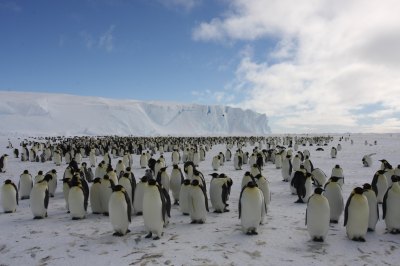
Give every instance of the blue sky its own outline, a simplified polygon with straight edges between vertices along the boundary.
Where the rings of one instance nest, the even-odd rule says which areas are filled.
[[[112,0],[30,1],[0,0],[0,90],[53,92],[106,97],[208,104],[225,104],[254,110],[268,115],[273,133],[325,132],[400,132],[400,74],[400,19],[396,11],[400,4],[394,0],[381,1],[341,0],[305,1],[285,0]]]

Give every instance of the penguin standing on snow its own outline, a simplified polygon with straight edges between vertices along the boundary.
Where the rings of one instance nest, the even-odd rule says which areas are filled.
[[[156,179],[157,183],[163,187],[168,193],[170,189],[170,178],[166,170],[168,168],[166,167],[162,167],[158,172]]]
[[[129,177],[129,173],[127,172],[125,172],[119,179],[118,183],[123,186],[125,191],[129,198],[131,202],[131,206],[133,204],[135,188],[136,188],[136,182],[135,182]]]
[[[399,209],[400,203],[400,186],[399,182],[400,178],[399,176],[392,176],[392,185],[387,191],[384,197],[383,202],[383,218],[385,221],[387,230],[393,234],[400,234],[400,207]]]
[[[93,182],[92,186],[90,188],[90,194],[89,192],[90,199],[90,203],[93,215],[94,214],[102,214],[104,211],[101,204],[101,178],[98,177],[94,179]]]
[[[33,186],[33,181],[32,176],[29,172],[28,170],[24,170],[24,171],[20,176],[20,178],[18,186],[19,190],[19,194],[21,198],[21,200],[28,199],[29,199],[31,190]]]
[[[41,219],[47,217],[47,211],[49,200],[48,181],[52,178],[51,175],[46,175],[42,180],[34,184],[34,185],[31,191],[30,198],[30,204],[32,213],[34,217],[34,219]]]
[[[298,197],[298,200],[294,203],[305,203],[305,201],[303,201],[303,198],[306,197],[306,185],[305,187],[306,179],[306,172],[304,171],[299,170],[295,172],[293,177],[291,181],[291,188],[292,186],[295,190]]]
[[[241,219],[242,231],[248,235],[257,235],[258,231],[259,225],[263,223],[263,219],[265,215],[266,208],[261,190],[258,188],[256,182],[250,181],[242,190],[240,194],[239,203],[239,219]]]
[[[268,180],[262,175],[260,174],[254,177],[254,179],[259,189],[260,189],[263,194],[265,209],[265,214],[267,213],[269,205],[271,200],[271,196],[269,187],[269,183]]]
[[[134,213],[137,215],[142,215],[143,213],[143,201],[144,189],[147,185],[149,180],[147,176],[143,176],[137,184],[135,189],[133,205]]]
[[[221,156],[217,155],[213,157],[212,162],[212,167],[214,171],[218,171],[218,170],[220,166],[220,157]]]
[[[112,188],[115,185],[112,179],[106,174],[101,181],[101,194],[100,199],[103,212],[103,215],[107,216],[109,215],[109,211],[108,206],[109,208],[108,202],[110,197],[112,193]]]
[[[335,176],[338,177],[338,184],[342,187],[344,183],[344,177],[343,170],[338,163],[333,169],[332,167],[331,177]]]
[[[54,197],[57,186],[57,171],[54,169],[52,169],[52,170],[46,173],[47,174],[45,175],[50,174],[52,177],[48,183],[49,189],[49,193],[50,197]]]
[[[323,242],[326,238],[327,233],[328,233],[330,217],[330,207],[328,199],[322,194],[323,190],[321,187],[318,187],[314,190],[314,194],[308,199],[306,213],[306,223],[308,232],[312,240],[318,242]]]
[[[140,167],[142,168],[146,168],[148,163],[148,159],[146,153],[142,153],[140,157]]]
[[[292,170],[291,156],[289,155],[288,155],[283,159],[282,164],[281,172],[282,176],[284,182],[289,182],[290,178],[291,178]]]
[[[5,173],[7,168],[8,162],[8,156],[9,155],[5,154],[4,155],[0,157],[0,171],[1,173]]]
[[[369,212],[368,200],[363,194],[364,190],[360,187],[356,187],[352,192],[347,201],[345,209],[344,226],[346,227],[346,231],[348,238],[354,241],[365,242],[365,236],[368,230]]]
[[[5,213],[11,213],[16,211],[16,208],[18,204],[18,198],[19,198],[18,194],[18,190],[15,184],[10,179],[6,179],[8,180],[5,180],[1,190],[1,200],[3,209]]]
[[[243,161],[241,153],[237,150],[234,155],[234,166],[235,170],[241,170],[242,168]]]
[[[76,176],[69,182],[70,190],[69,188],[68,198],[68,202],[70,213],[72,220],[75,220],[84,219],[86,214],[88,203],[88,199],[85,193],[81,183],[78,177]]]
[[[128,228],[129,224],[131,221],[131,215],[132,209],[131,200],[128,195],[125,189],[122,185],[117,185],[112,188],[113,191],[110,197],[109,202],[109,215],[110,221],[114,230],[114,236],[122,236],[130,232]]]
[[[179,195],[181,187],[181,183],[182,184],[184,180],[184,176],[181,170],[177,164],[174,164],[170,176],[170,187],[174,201],[174,205],[179,205]]]
[[[247,173],[246,171],[242,178],[241,186],[242,190],[246,185],[247,187],[248,182],[253,181],[255,182],[254,178],[248,170]]]
[[[368,231],[374,231],[378,220],[379,220],[379,211],[377,199],[376,194],[372,189],[371,185],[367,183],[366,182],[363,186],[364,191],[363,194],[367,198],[369,207],[369,214]]]
[[[333,159],[337,157],[337,149],[334,147],[332,147],[330,153],[332,159],[333,157]]]
[[[324,196],[328,199],[330,207],[330,223],[338,223],[339,220],[344,208],[344,203],[342,194],[342,190],[339,184],[338,183],[338,179],[337,177],[333,177],[325,184],[324,188],[325,192],[324,191]]]
[[[226,209],[226,205],[228,197],[230,187],[228,184],[228,178],[224,175],[223,174],[219,175],[218,173],[212,173],[214,174],[209,174],[213,177],[212,178],[210,182],[210,197],[211,203],[215,213],[221,213],[230,211]]]
[[[372,188],[375,192],[377,196],[377,199],[378,203],[383,203],[383,199],[385,194],[388,189],[388,183],[387,179],[385,175],[385,171],[383,170],[378,170],[375,174],[371,183]]]
[[[181,188],[179,194],[179,206],[180,212],[184,215],[189,215],[190,212],[189,199],[191,185],[191,181],[189,179],[185,179],[182,183]]]
[[[189,196],[189,201],[190,211],[189,213],[191,218],[191,222],[192,224],[196,223],[201,224],[205,223],[207,215],[208,210],[209,212],[208,205],[208,200],[207,195],[204,189],[200,183],[199,180],[195,179],[196,180],[192,180],[191,185]]]
[[[145,238],[151,238],[153,234],[157,235],[152,240],[159,240],[163,233],[163,229],[165,221],[165,214],[167,210],[162,191],[154,179],[148,180],[148,185],[144,188],[143,203],[143,215],[144,223],[145,227],[148,232]]]

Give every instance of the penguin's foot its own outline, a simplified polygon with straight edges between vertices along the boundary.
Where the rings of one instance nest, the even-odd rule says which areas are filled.
[[[324,242],[323,238],[321,237],[314,237],[313,240],[315,242]]]
[[[177,201],[175,201],[173,205],[179,206],[179,202]]]
[[[230,212],[230,210],[225,208],[224,211],[225,212]]]
[[[360,242],[365,242],[366,241],[363,237],[359,237],[358,240]]]
[[[78,217],[72,217],[72,220],[80,220],[82,218]]]
[[[159,240],[160,238],[161,237],[157,236],[152,239],[154,240]]]
[[[149,233],[144,237],[147,238],[151,238],[152,237],[152,233],[151,232]]]
[[[32,219],[43,219],[45,217],[40,216],[36,216]]]
[[[113,236],[123,237],[121,236],[125,235],[120,232],[115,232],[114,231]]]
[[[22,198],[21,196],[21,200],[29,199],[31,197],[27,196],[23,196]]]
[[[93,212],[93,214],[97,214],[95,215],[100,214],[101,214],[101,212]]]
[[[218,210],[214,210],[214,213],[222,213],[222,211]]]
[[[190,214],[188,213],[183,213],[183,215],[188,216]]]
[[[301,199],[298,199],[298,200],[293,203],[303,203],[305,202]]]
[[[374,229],[370,228],[369,227],[367,231],[370,232],[376,231]]]
[[[196,220],[192,220],[190,223],[191,224],[196,224],[198,222]]]
[[[198,220],[197,223],[200,224],[204,224],[204,221],[202,220]]]
[[[330,220],[330,223],[337,224],[338,224],[338,220]]]
[[[137,212],[136,215],[139,216],[143,215],[143,213],[141,212]]]
[[[128,229],[127,229],[126,234],[132,232]]]
[[[104,212],[103,215],[105,216],[109,216],[109,213],[108,212]]]
[[[6,211],[3,213],[13,213],[13,211]]]

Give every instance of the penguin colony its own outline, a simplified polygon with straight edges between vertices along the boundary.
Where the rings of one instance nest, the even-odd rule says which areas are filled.
[[[230,211],[229,198],[233,180],[223,173],[218,172],[219,167],[231,161],[234,170],[245,170],[241,183],[241,190],[237,208],[242,230],[247,235],[257,235],[269,208],[271,197],[268,178],[263,168],[268,163],[274,164],[282,176],[282,181],[289,184],[288,193],[298,196],[295,203],[306,204],[305,223],[312,241],[322,242],[326,240],[330,225],[338,223],[342,217],[348,238],[355,241],[366,241],[367,231],[374,231],[380,217],[379,204],[383,204],[381,217],[385,222],[387,231],[393,234],[400,234],[400,167],[395,168],[386,160],[382,159],[380,167],[374,174],[370,183],[361,184],[353,189],[345,204],[341,190],[345,183],[345,171],[335,163],[329,179],[323,171],[312,164],[312,155],[309,150],[298,151],[299,146],[326,146],[334,139],[330,137],[299,138],[295,137],[273,138],[242,137],[210,138],[141,138],[97,137],[67,138],[59,137],[32,141],[25,140],[20,143],[21,149],[14,149],[14,156],[22,161],[41,162],[52,161],[56,166],[67,165],[62,175],[52,168],[46,172],[40,171],[34,176],[27,169],[20,174],[18,185],[10,179],[5,180],[1,189],[2,208],[5,213],[17,212],[19,200],[29,200],[33,218],[42,219],[48,216],[47,209],[57,190],[57,181],[61,181],[66,210],[74,221],[84,219],[90,213],[108,216],[115,236],[123,236],[130,232],[129,227],[133,215],[142,216],[147,233],[146,238],[160,239],[168,226],[172,205],[176,205],[182,214],[188,216],[188,224],[206,224],[209,211],[222,215]],[[216,171],[206,178],[198,167],[206,156],[213,156],[211,168]],[[0,159],[0,171],[5,174],[9,166],[8,155],[4,154]],[[223,143],[227,145],[225,153],[212,154],[212,146]],[[147,169],[145,175],[136,180],[131,167]],[[372,153],[362,157],[362,166],[372,167]],[[331,149],[330,158],[334,159],[339,156],[343,146],[339,145]],[[140,166],[133,165],[132,154],[140,155]],[[255,146],[251,153],[244,151],[246,145]],[[171,158],[164,158],[164,152],[171,152]],[[113,168],[112,159],[119,159]]]

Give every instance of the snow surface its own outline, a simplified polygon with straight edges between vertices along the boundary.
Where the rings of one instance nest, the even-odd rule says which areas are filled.
[[[91,214],[90,209],[86,219],[73,221],[66,211],[60,181],[54,198],[50,198],[48,213],[48,218],[33,221],[28,199],[20,202],[16,213],[8,214],[0,213],[0,265],[203,265],[399,265],[400,254],[399,250],[400,236],[386,233],[384,220],[379,221],[375,232],[368,233],[365,243],[351,241],[347,238],[343,224],[343,214],[338,224],[331,226],[325,243],[311,242],[305,224],[306,204],[294,204],[297,197],[290,194],[288,183],[282,182],[281,172],[270,161],[262,172],[269,180],[272,199],[264,225],[260,227],[258,236],[246,236],[241,230],[238,214],[238,201],[242,176],[250,167],[244,164],[243,170],[234,170],[233,160],[220,167],[219,173],[224,173],[233,179],[234,183],[229,201],[230,212],[219,214],[213,213],[211,208],[205,224],[190,224],[190,218],[181,214],[176,206],[173,206],[169,225],[165,228],[163,237],[159,240],[144,239],[146,234],[142,216],[134,216],[129,227],[132,232],[122,237],[114,237],[112,227],[108,217]],[[309,149],[315,167],[319,167],[329,176],[334,165],[340,164],[344,170],[345,180],[343,194],[345,201],[353,188],[371,180],[375,172],[380,166],[379,159],[386,158],[395,168],[400,162],[400,134],[352,134],[353,145],[348,141],[341,141],[342,147],[336,159],[330,159],[330,148],[339,144],[337,135],[324,151],[316,152],[316,146],[300,146],[299,150]],[[1,184],[8,177],[17,183],[22,170],[27,169],[35,175],[39,170],[47,171],[54,168],[58,170],[59,180],[66,166],[55,167],[51,162],[42,163],[22,162],[14,158],[10,149],[6,149],[7,137],[0,137],[0,152],[9,154],[9,166],[6,173],[0,173]],[[207,154],[205,161],[201,162],[199,168],[204,174],[209,186],[212,157],[221,151],[225,153],[225,145],[215,145]],[[134,173],[137,180],[145,173],[139,166],[139,157],[134,155]],[[364,155],[374,153],[372,167],[363,167],[361,159]],[[163,153],[171,171],[170,152]],[[22,139],[10,138],[15,149]],[[251,153],[253,147],[249,145],[243,149]],[[377,140],[377,145],[373,145],[373,140]],[[113,159],[114,166],[118,159]],[[366,139],[369,145],[363,144]]]
[[[257,113],[250,110],[245,110],[225,106],[211,105],[183,104],[159,102],[144,102],[133,100],[121,100],[60,94],[33,93],[0,91],[0,120],[3,124],[0,128],[0,135],[7,136],[25,133],[29,135],[61,135],[65,136],[84,135],[116,135],[125,136],[129,135],[142,136],[171,135],[188,136],[241,134],[242,135],[262,135],[270,132],[266,115]]]

